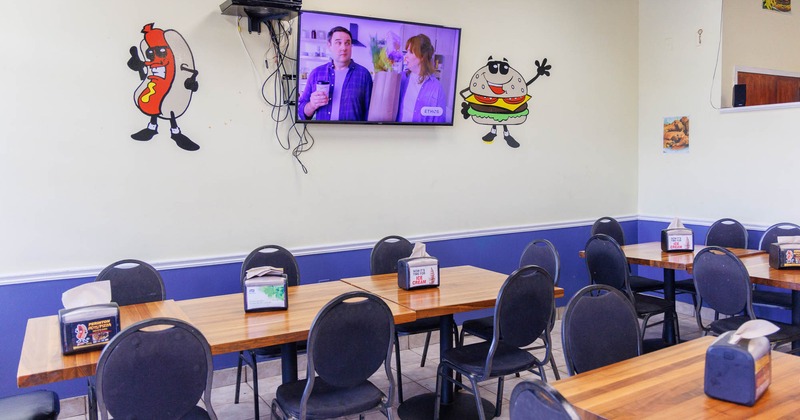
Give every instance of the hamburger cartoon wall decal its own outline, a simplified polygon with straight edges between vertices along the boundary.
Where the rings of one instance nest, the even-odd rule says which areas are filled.
[[[486,65],[478,70],[471,78],[469,87],[459,92],[464,100],[461,112],[465,120],[470,118],[478,124],[492,126],[491,131],[482,137],[484,142],[491,143],[497,135],[497,125],[503,125],[503,137],[511,148],[517,148],[521,145],[512,137],[508,129],[508,125],[518,125],[524,123],[529,113],[528,102],[531,98],[527,88],[542,75],[549,77],[552,66],[547,64],[547,58],[543,59],[541,63],[536,59],[537,75],[527,82],[519,72],[510,66],[504,57],[502,61],[495,60],[490,56]]]
[[[188,108],[192,95],[198,89],[197,74],[192,53],[182,34],[172,29],[165,30],[155,27],[149,22],[141,31],[144,35],[139,47],[134,46],[130,47],[130,58],[127,63],[130,69],[138,72],[141,82],[134,92],[134,103],[141,112],[151,117],[147,127],[131,135],[134,140],[143,141],[151,140],[158,132],[158,119],[170,121],[170,138],[182,149],[190,151],[198,150],[200,146],[183,134],[177,124],[177,120]],[[144,61],[140,58],[139,49],[144,57]]]

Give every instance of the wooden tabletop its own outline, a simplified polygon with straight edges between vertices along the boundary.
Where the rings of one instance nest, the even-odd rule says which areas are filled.
[[[687,271],[691,273],[695,254],[706,247],[705,245],[696,245],[693,251],[666,252],[662,251],[660,242],[648,242],[621,246],[628,262],[634,264],[661,268]],[[766,251],[759,250],[735,248],[726,248],[739,258],[749,257],[762,254]],[[585,255],[584,251],[580,251],[579,255],[583,258]]]
[[[800,270],[796,269],[775,269],[769,266],[769,254],[760,254],[755,256],[741,259],[747,269],[753,283],[760,284],[787,289],[800,291]]]
[[[500,288],[509,275],[471,266],[440,268],[440,286],[435,288],[407,290],[397,287],[397,274],[390,274],[343,279],[342,281],[375,294],[387,300],[396,302],[403,306],[413,309],[417,314],[417,318],[426,318],[494,307]],[[555,287],[555,297],[564,297],[564,290],[559,287]]]
[[[241,293],[186,300],[177,302],[194,325],[203,333],[210,345],[213,354],[220,354],[299,341],[307,339],[311,324],[316,315],[325,304],[341,294],[360,289],[340,281],[332,281],[323,283],[301,285],[288,288],[289,309],[285,311],[278,311],[245,313],[243,309],[243,298]],[[413,310],[384,299],[393,313],[396,324],[417,320]]]
[[[17,375],[17,387],[26,387],[45,384],[58,381],[94,375],[97,362],[102,349],[70,355],[62,355],[59,320],[57,315],[44,317],[32,318],[28,320]],[[169,317],[189,321],[186,315],[173,300],[169,300],[124,306],[120,306],[120,327],[123,329],[139,321],[157,317]]]
[[[800,409],[800,400],[797,396],[800,373],[800,357],[772,351],[772,380],[769,388],[753,407],[747,407],[706,397],[703,390],[704,380],[705,352],[715,337],[703,337],[691,341],[551,383],[572,404],[603,417],[617,419],[659,418],[677,420],[712,418],[733,419],[756,418],[771,419],[795,417]]]

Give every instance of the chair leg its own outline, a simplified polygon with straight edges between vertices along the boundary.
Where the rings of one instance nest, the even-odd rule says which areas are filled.
[[[501,415],[502,405],[503,394],[504,382],[504,376],[500,376],[498,379],[498,389],[495,410],[495,417],[499,417]],[[482,403],[479,399],[479,409],[482,414]],[[476,393],[477,396],[477,390]]]
[[[486,420],[483,410],[482,400],[480,396],[479,388],[477,382],[474,378],[470,376],[469,378],[473,391],[473,393],[479,417],[480,420]],[[498,394],[498,398],[502,401],[502,390]],[[500,377],[499,380],[502,381],[502,377]],[[503,386],[499,385],[499,389]]]
[[[431,336],[431,331],[427,332],[423,351],[421,360],[420,367],[424,367],[425,363]]]
[[[240,351],[238,357],[237,372],[235,392],[235,398],[234,403],[237,404],[239,403],[240,390],[241,378],[243,363],[243,359],[244,355],[242,351]]]
[[[550,362],[552,370],[553,370],[554,376],[556,380],[561,380],[560,376],[556,363],[554,359],[554,355],[551,351],[550,358]]]
[[[254,401],[254,405],[255,419],[260,419],[259,406],[258,379],[257,366],[257,362],[255,354],[253,351],[249,351],[252,363],[251,367],[253,372],[253,381],[252,383],[254,395],[253,394]]]
[[[434,419],[435,420],[439,420],[443,381],[441,376],[442,376],[444,368],[444,364],[440,363],[437,371],[435,390]]]
[[[400,404],[404,402],[403,394],[402,377],[401,362],[400,353],[399,336],[395,333],[395,354],[396,362],[397,380],[398,398]]]

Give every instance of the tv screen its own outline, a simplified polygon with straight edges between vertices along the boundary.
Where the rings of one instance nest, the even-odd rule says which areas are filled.
[[[302,11],[299,16],[298,33],[298,65],[297,112],[298,122],[335,123],[452,125],[453,121],[460,36],[460,29],[419,23],[309,11]]]

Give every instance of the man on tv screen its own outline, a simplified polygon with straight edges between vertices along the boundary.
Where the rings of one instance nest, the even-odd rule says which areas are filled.
[[[298,115],[301,120],[315,118],[316,120],[363,121],[367,120],[370,99],[372,92],[372,77],[369,71],[352,60],[352,36],[349,30],[337,25],[329,31],[327,37],[327,44],[332,61],[317,67],[310,72],[305,89],[298,101]]]

